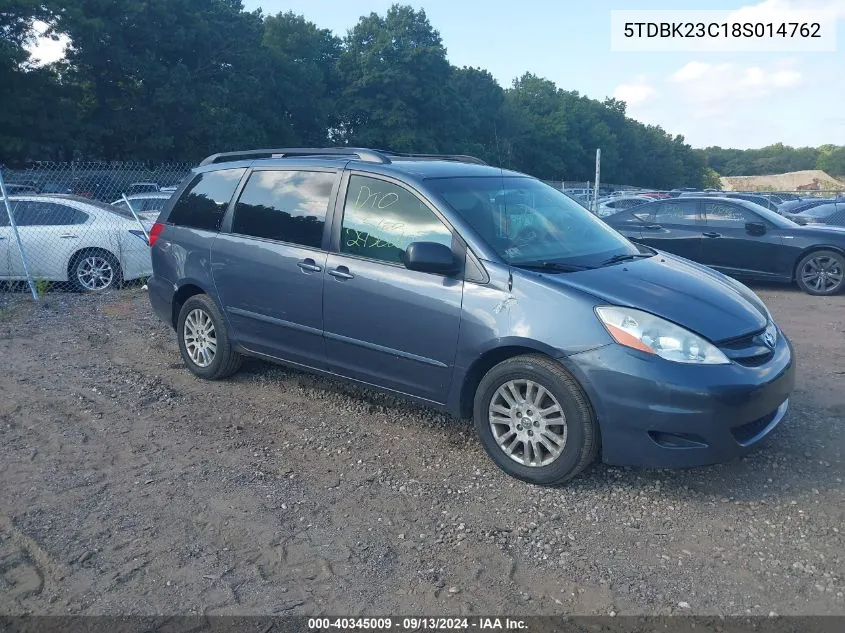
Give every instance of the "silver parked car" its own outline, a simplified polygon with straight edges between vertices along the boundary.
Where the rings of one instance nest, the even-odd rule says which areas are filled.
[[[152,223],[146,222],[143,226],[106,204],[74,196],[58,195],[11,196],[11,208],[30,273],[36,279],[52,282],[69,282],[73,289],[80,291],[101,291],[123,282],[149,276],[152,270],[147,236]],[[25,268],[7,215],[4,209],[0,216],[0,280],[18,281],[26,279]]]
[[[163,206],[170,198],[172,193],[165,192],[161,193],[148,193],[128,195],[127,198],[136,214],[143,220],[147,220],[151,222],[155,222]],[[121,198],[111,203],[116,207],[131,216],[126,203],[123,198]]]
[[[608,217],[620,211],[632,208],[636,206],[648,203],[654,201],[654,198],[636,195],[618,196],[598,201],[597,215],[600,217]]]

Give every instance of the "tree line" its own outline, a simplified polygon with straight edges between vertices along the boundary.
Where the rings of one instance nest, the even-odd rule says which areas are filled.
[[[845,176],[845,146],[825,145],[817,148],[807,147],[795,148],[778,143],[764,148],[743,150],[714,147],[709,147],[700,151],[710,167],[723,176],[747,176],[783,173],[795,171],[820,169],[835,177]]]
[[[594,100],[528,72],[503,89],[486,69],[450,65],[445,45],[423,11],[396,4],[383,15],[364,15],[343,38],[291,12],[268,15],[244,10],[241,0],[3,0],[0,16],[0,85],[4,86],[0,122],[0,163],[11,165],[37,160],[127,160],[153,162],[194,161],[217,151],[262,147],[346,145],[429,153],[469,154],[549,180],[592,180],[596,147],[602,149],[602,180],[658,188],[712,185],[714,172],[706,166],[710,153],[692,149],[682,137],[628,118],[625,103],[614,99]],[[36,64],[26,51],[36,20],[49,24],[52,33],[66,35],[71,43],[63,60],[47,65]]]

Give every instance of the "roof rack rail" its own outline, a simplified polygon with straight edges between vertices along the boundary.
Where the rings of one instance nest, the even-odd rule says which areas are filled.
[[[454,154],[431,154],[405,153],[382,150],[376,150],[381,151],[391,157],[400,158],[406,160],[439,160],[468,163],[483,165],[489,165],[484,161],[474,156]]]
[[[274,158],[320,156],[346,156],[355,157],[363,161],[386,164],[391,162],[384,154],[373,150],[362,148],[354,148],[334,147],[332,148],[285,148],[250,150],[218,153],[207,157],[199,164],[201,166],[230,161]]]
[[[425,154],[405,153],[374,149],[362,148],[333,147],[329,148],[285,148],[249,150],[217,153],[207,157],[201,162],[200,166],[239,160],[250,160],[274,158],[298,157],[320,157],[343,156],[353,157],[366,162],[386,164],[391,163],[391,158],[406,160],[440,160],[469,163],[481,165],[488,165],[485,161],[472,156],[451,154]]]

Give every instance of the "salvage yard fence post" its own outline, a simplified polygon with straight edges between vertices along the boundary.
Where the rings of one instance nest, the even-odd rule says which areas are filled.
[[[28,265],[26,254],[21,241],[20,236],[11,207],[1,168],[0,168],[0,191],[2,194],[5,209],[15,242],[20,255],[25,275],[34,301],[39,302],[39,295]],[[0,235],[0,240],[7,239],[5,236]]]

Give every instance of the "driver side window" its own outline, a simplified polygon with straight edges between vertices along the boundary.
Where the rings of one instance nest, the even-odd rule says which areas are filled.
[[[452,248],[452,232],[417,196],[405,188],[389,182],[364,176],[352,175],[349,182],[344,208],[340,247],[340,252],[394,264],[402,264],[405,250],[412,242],[436,242]]]
[[[707,226],[712,227],[735,228],[742,227],[748,222],[761,222],[760,218],[738,205],[725,202],[708,202],[704,204],[704,209]]]

